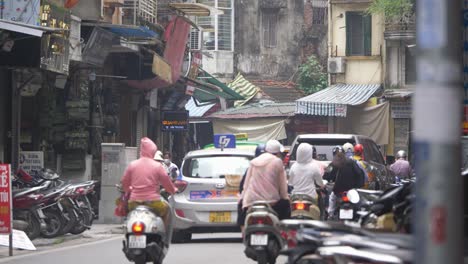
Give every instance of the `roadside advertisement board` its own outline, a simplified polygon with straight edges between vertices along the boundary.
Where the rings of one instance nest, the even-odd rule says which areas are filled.
[[[161,125],[162,131],[184,131],[188,130],[188,111],[163,111],[162,114],[162,121]]]
[[[21,151],[20,153],[20,157],[19,164],[22,169],[30,174],[33,172],[31,171],[37,171],[41,170],[44,166],[44,153],[41,151]]]
[[[0,234],[11,234],[12,230],[12,225],[11,204],[11,169],[9,164],[0,164]]]

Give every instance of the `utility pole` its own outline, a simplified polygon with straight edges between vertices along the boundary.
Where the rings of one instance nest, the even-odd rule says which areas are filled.
[[[414,147],[415,151],[417,180],[416,189],[416,198],[413,227],[416,231],[416,246],[415,263],[463,263],[463,191],[461,173],[461,135],[463,90],[462,81],[462,51],[461,40],[462,2],[454,0],[417,0],[417,47],[418,51],[417,64],[418,82],[413,103],[414,108],[413,115],[415,124]]]

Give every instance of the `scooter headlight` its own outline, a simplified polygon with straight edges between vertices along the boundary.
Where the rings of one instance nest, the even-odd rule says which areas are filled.
[[[132,232],[137,235],[139,235],[143,233],[144,233],[145,227],[145,225],[141,222],[135,222],[134,224],[133,222],[132,228]]]

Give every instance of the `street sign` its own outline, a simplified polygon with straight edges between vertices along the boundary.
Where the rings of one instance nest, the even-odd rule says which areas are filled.
[[[11,223],[12,225],[11,204],[11,176],[10,172],[11,169],[9,164],[0,164],[0,234],[9,234],[12,232],[12,228]]]
[[[236,139],[235,135],[231,134],[215,134],[214,137],[214,147],[217,148],[236,148]]]
[[[34,171],[40,171],[44,166],[44,153],[41,151],[22,151],[20,152],[20,156],[19,163],[20,161],[20,166],[22,169],[30,174]]]

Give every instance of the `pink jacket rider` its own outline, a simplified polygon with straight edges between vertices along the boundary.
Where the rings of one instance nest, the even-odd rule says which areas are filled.
[[[146,137],[141,139],[140,150],[140,159],[131,162],[126,169],[121,181],[124,192],[130,192],[130,201],[149,201],[160,200],[160,184],[167,190],[166,191],[172,194],[176,192],[176,188],[172,183],[166,171],[160,163],[156,162],[153,158],[157,150],[157,145],[150,139]]]

